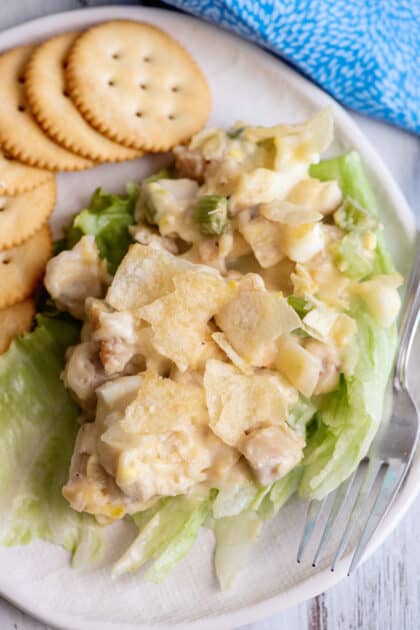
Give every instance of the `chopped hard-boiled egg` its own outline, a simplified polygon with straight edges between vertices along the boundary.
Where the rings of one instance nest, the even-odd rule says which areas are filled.
[[[383,327],[388,328],[397,319],[401,304],[401,299],[397,290],[403,282],[402,276],[397,273],[386,275],[380,275],[376,276],[372,279],[353,286],[353,292],[360,296],[377,322]]]

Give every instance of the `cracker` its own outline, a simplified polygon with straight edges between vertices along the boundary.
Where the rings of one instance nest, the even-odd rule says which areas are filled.
[[[0,354],[5,353],[16,335],[21,335],[30,330],[35,312],[35,302],[30,298],[11,306],[0,310]]]
[[[64,66],[68,52],[79,34],[71,32],[61,34],[48,40],[36,48],[29,61],[26,71],[25,89],[29,105],[36,119],[48,136],[63,147],[86,158],[99,162],[109,161],[114,162],[129,160],[140,157],[141,153],[113,142],[102,135],[89,125],[73,104],[65,88]]]
[[[85,117],[94,127],[111,139],[133,148],[153,151],[168,150],[177,144],[185,141],[204,126],[210,110],[211,100],[209,88],[201,71],[187,51],[167,34],[152,25],[134,21],[122,20],[103,23],[88,30],[78,38],[69,54],[66,75],[68,89],[74,102]]]
[[[45,225],[19,246],[6,250],[0,251],[0,308],[5,308],[27,298],[36,287],[43,275],[46,264],[52,253],[52,241],[49,227]]]
[[[4,249],[16,246],[21,243],[38,230],[46,221],[52,212],[54,208],[56,196],[56,188],[55,181],[51,180],[29,192],[16,196],[4,196],[0,197],[0,249]]]
[[[34,50],[34,46],[23,46],[10,50],[0,56],[0,142],[4,149],[15,158],[31,166],[53,170],[71,171],[90,168],[93,163],[64,149],[49,139],[38,125],[29,109],[24,90],[24,74],[27,61]]]
[[[17,161],[0,149],[0,195],[15,195],[23,193],[33,189],[47,182],[52,182],[54,176],[49,171],[28,166]]]

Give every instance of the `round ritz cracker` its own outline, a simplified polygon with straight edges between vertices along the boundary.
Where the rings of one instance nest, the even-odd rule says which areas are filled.
[[[0,195],[15,195],[29,191],[47,182],[54,182],[54,175],[49,171],[28,166],[17,161],[12,158],[0,149]]]
[[[46,264],[52,253],[52,240],[50,230],[46,223],[35,234],[18,246],[7,250],[0,251],[0,309],[5,308],[27,298],[37,286],[43,275]]]
[[[27,61],[34,50],[34,46],[21,46],[0,55],[0,143],[6,151],[16,159],[29,165],[55,171],[75,171],[92,167],[93,163],[64,149],[49,139],[44,133],[35,120],[29,109],[24,90],[25,77],[24,73]]]
[[[7,351],[11,343],[16,335],[22,335],[31,329],[33,318],[35,314],[35,304],[33,299],[29,298],[14,305],[0,310],[0,355]]]
[[[187,51],[166,33],[149,24],[127,20],[104,22],[89,29],[79,36],[69,54],[66,72],[67,87],[73,100],[86,119],[97,129],[111,139],[138,150],[165,151],[185,141],[204,126],[210,112],[211,100],[209,87],[200,69]]]
[[[70,32],[58,35],[48,40],[36,48],[28,63],[25,74],[25,87],[27,99],[32,112],[46,134],[53,140],[67,149],[84,157],[99,162],[118,162],[141,157],[142,153],[115,143],[99,133],[86,121],[71,101],[65,87],[64,69],[68,52],[79,34]]]
[[[0,196],[0,250],[16,246],[33,234],[45,223],[54,209],[56,197],[56,185],[54,179],[45,183],[31,191],[15,196]]]

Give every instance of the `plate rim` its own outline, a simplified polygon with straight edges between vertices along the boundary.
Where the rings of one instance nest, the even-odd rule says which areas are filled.
[[[66,28],[66,18],[70,19],[72,29],[77,21],[81,26],[106,19],[159,17],[162,13],[167,17],[198,23],[220,35],[226,35],[237,40],[238,44],[250,48],[278,69],[299,92],[305,91],[310,101],[319,105],[332,107],[335,120],[341,128],[341,133],[350,138],[380,181],[382,188],[397,210],[397,215],[406,232],[408,238],[414,241],[416,236],[415,218],[404,196],[390,171],[374,148],[344,108],[329,95],[270,52],[202,19],[170,10],[138,6],[111,5],[104,7],[89,7],[61,12],[33,19],[0,32],[0,52],[14,45],[32,37],[36,41],[40,30],[60,31]],[[345,556],[333,574],[327,568],[306,578],[299,583],[260,602],[225,613],[187,623],[164,624],[124,623],[118,626],[126,630],[158,628],[162,630],[215,630],[253,622],[304,602],[337,584],[345,575],[349,556]],[[11,592],[1,590],[0,595],[16,607],[44,622],[66,630],[116,630],[117,624],[98,622],[45,611],[36,605],[13,596]],[[401,493],[363,557],[363,563],[376,551],[404,516],[419,492],[414,482],[411,470]]]

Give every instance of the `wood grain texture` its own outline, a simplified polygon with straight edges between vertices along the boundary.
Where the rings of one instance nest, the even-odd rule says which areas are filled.
[[[245,626],[241,630],[419,630],[420,623],[420,497],[414,504],[402,522],[375,555],[352,575],[327,592],[299,606],[282,612],[272,618]],[[358,115],[352,115],[386,162],[418,216],[420,211],[420,141],[412,135]],[[142,4],[136,1],[102,0],[20,0],[9,4],[6,10],[0,11],[0,29],[4,29],[34,18],[71,9],[108,4]],[[34,620],[0,598],[0,630],[50,630],[51,627]],[[155,2],[144,2],[144,5],[159,4]]]

